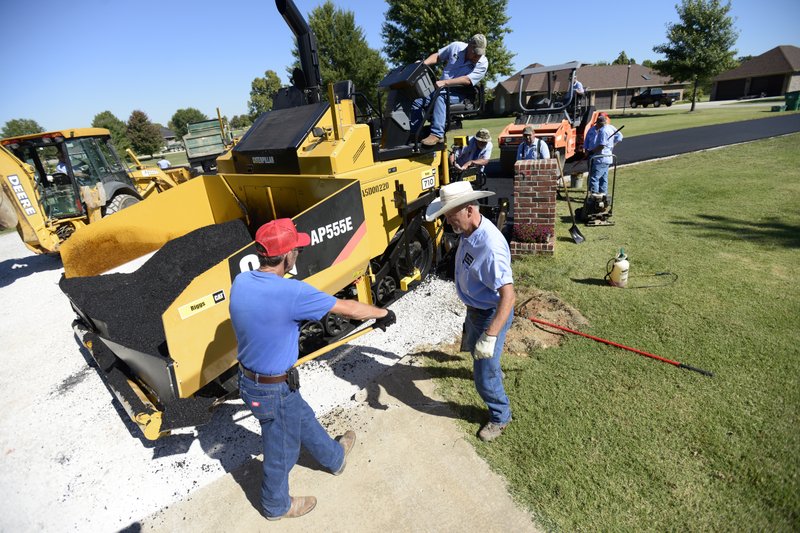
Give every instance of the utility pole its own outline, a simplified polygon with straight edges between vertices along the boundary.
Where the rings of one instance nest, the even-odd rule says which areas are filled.
[[[631,67],[631,60],[630,59],[627,68],[626,81],[623,104],[623,115],[625,115],[626,105],[627,107],[628,93],[628,86]]]

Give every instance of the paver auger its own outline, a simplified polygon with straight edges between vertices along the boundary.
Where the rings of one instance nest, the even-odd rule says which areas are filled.
[[[328,293],[385,307],[426,274],[444,253],[441,223],[424,223],[423,213],[438,187],[449,179],[444,144],[427,149],[419,144],[420,131],[410,132],[407,112],[413,99],[436,91],[434,74],[422,63],[394,70],[380,84],[388,94],[385,113],[362,112],[355,103],[363,98],[348,80],[329,85],[323,98],[314,35],[292,1],[277,1],[278,8],[297,38],[302,69],[295,69],[292,86],[274,96],[274,109],[262,115],[233,149],[217,160],[218,175],[203,175],[76,233],[62,248],[65,276],[60,283],[77,313],[74,328],[97,362],[102,377],[149,440],[175,429],[206,423],[214,407],[236,393],[236,343],[227,305],[232,279],[241,271],[259,267],[252,236],[263,223],[278,218],[291,217],[300,231],[311,235],[311,244],[299,257],[293,275]],[[302,325],[300,354],[320,353],[353,331],[359,324],[330,314],[321,321]]]

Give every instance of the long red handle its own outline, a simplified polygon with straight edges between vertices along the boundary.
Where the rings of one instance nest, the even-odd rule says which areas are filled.
[[[670,364],[680,368],[695,371],[713,378],[712,372],[697,368],[675,361],[668,359],[634,348],[617,343],[609,340],[594,336],[575,330],[536,318],[528,317],[532,322],[541,324],[573,334],[588,338],[592,340],[626,350]]]

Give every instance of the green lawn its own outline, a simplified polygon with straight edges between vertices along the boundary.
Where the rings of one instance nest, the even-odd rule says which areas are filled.
[[[471,380],[471,362],[462,358],[426,360],[444,394],[458,408],[466,434],[490,465],[507,479],[512,494],[549,529],[569,531],[700,531],[704,530],[795,531],[800,523],[800,284],[800,253],[800,134],[619,169],[614,227],[581,228],[587,240],[578,246],[569,238],[566,202],[559,202],[555,257],[530,257],[514,262],[516,284],[554,292],[589,319],[588,333],[714,372],[713,379],[579,337],[568,336],[560,347],[531,352],[527,357],[504,356],[504,367],[515,419],[501,439],[488,445],[472,437],[486,415]],[[652,277],[657,271],[677,274],[677,282],[660,288],[616,289],[602,283],[607,261],[623,245],[631,258],[631,285],[658,284],[669,277]]]

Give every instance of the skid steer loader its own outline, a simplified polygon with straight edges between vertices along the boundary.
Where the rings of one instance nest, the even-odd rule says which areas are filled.
[[[2,179],[2,193],[0,197],[0,207],[5,213],[0,220],[2,227],[15,227],[26,246],[35,253],[58,253],[62,244],[76,231],[151,195],[176,186],[191,177],[186,169],[179,168],[166,171],[140,166],[130,171],[122,162],[111,145],[110,131],[100,128],[78,128],[0,139],[0,175]]]
[[[155,439],[176,429],[207,423],[215,407],[237,393],[237,349],[228,309],[229,290],[236,274],[259,267],[253,240],[257,228],[271,220],[287,217],[312,237],[291,274],[330,294],[385,307],[425,277],[444,254],[441,224],[424,222],[425,207],[436,197],[436,189],[449,180],[445,144],[425,148],[419,142],[427,133],[410,130],[408,116],[413,99],[436,93],[434,72],[420,62],[391,71],[379,85],[386,94],[386,108],[379,115],[348,80],[322,87],[315,36],[291,0],[276,0],[277,8],[297,38],[301,68],[294,69],[292,86],[276,93],[272,110],[261,115],[234,148],[217,159],[217,175],[203,175],[84,229],[61,247],[65,273],[60,284],[76,312],[75,332],[95,358],[101,376],[147,439]],[[312,358],[347,340],[359,323],[332,314],[301,326],[300,353]]]

